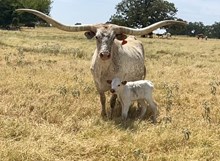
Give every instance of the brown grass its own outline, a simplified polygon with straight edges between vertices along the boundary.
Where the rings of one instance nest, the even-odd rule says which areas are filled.
[[[159,106],[158,124],[154,125],[146,120],[139,122],[130,112],[130,118],[126,125],[121,123],[120,117],[115,116],[113,120],[103,120],[100,116],[100,102],[89,69],[91,57],[95,48],[95,41],[84,38],[83,33],[72,33],[64,32],[51,28],[38,28],[34,30],[28,29],[21,31],[0,31],[0,134],[0,161],[39,161],[44,160],[48,161],[91,160],[148,160],[152,161],[159,160],[220,160],[220,110],[219,106],[220,102],[220,40],[209,39],[208,41],[185,37],[175,37],[169,40],[165,39],[147,39],[139,38],[144,44],[146,56],[146,64],[148,71],[147,78],[155,83],[155,91],[154,96]]]

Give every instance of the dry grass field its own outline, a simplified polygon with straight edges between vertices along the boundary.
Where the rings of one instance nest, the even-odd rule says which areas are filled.
[[[97,161],[121,161],[125,160],[156,161],[184,161],[188,160],[211,161],[220,160],[220,46],[220,40],[199,40],[195,38],[181,37],[174,37],[170,39],[149,39],[137,37],[143,42],[145,48],[146,64],[148,70],[146,79],[151,80],[155,86],[154,97],[158,104],[159,112],[158,121],[155,125],[146,120],[140,122],[136,116],[138,112],[135,106],[129,111],[129,118],[125,125],[121,122],[119,108],[117,109],[113,120],[103,119],[100,115],[100,106],[99,97],[96,91],[89,68],[91,57],[95,48],[95,40],[87,40],[82,33],[70,33],[51,28],[38,28],[34,29],[24,29],[20,31],[0,31],[0,161],[78,161],[82,160]]]

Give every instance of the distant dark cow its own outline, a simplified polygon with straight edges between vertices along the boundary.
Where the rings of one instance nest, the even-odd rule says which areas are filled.
[[[8,25],[10,26],[6,26],[5,29],[8,30],[14,30],[12,31],[20,30],[20,26],[16,26]]]
[[[75,25],[83,25],[80,23],[75,23]]]
[[[197,37],[199,40],[200,38],[203,39],[205,38],[206,41],[208,37],[203,34],[198,34]]]
[[[35,23],[33,23],[29,22],[31,23],[27,23],[23,26],[26,27],[31,28],[35,28]]]
[[[142,38],[148,38],[146,37],[153,38],[153,32],[148,33],[150,34],[145,35],[141,35]]]
[[[151,32],[148,34],[149,38],[153,38],[153,32]]]

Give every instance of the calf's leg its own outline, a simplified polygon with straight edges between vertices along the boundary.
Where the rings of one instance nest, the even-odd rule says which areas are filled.
[[[127,104],[122,103],[122,120],[126,120],[127,118],[128,113],[130,105],[132,104],[130,103],[125,103]]]
[[[148,102],[148,103],[153,112],[153,123],[154,123],[158,122],[156,121],[157,113],[157,105],[152,98],[152,97],[148,99],[145,100]]]
[[[146,113],[147,109],[147,105],[145,101],[146,100],[138,100],[138,103],[140,103],[142,109],[141,110],[141,114],[140,119],[143,119]]]
[[[117,95],[113,94],[111,97],[110,102],[111,111],[110,115],[110,119],[112,119],[115,105],[116,103]]]

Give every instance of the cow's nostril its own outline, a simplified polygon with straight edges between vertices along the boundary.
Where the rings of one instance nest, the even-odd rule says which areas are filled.
[[[108,52],[101,52],[99,55],[102,60],[108,60],[111,56],[112,55]]]
[[[110,90],[111,93],[115,93],[115,90],[113,89]]]

